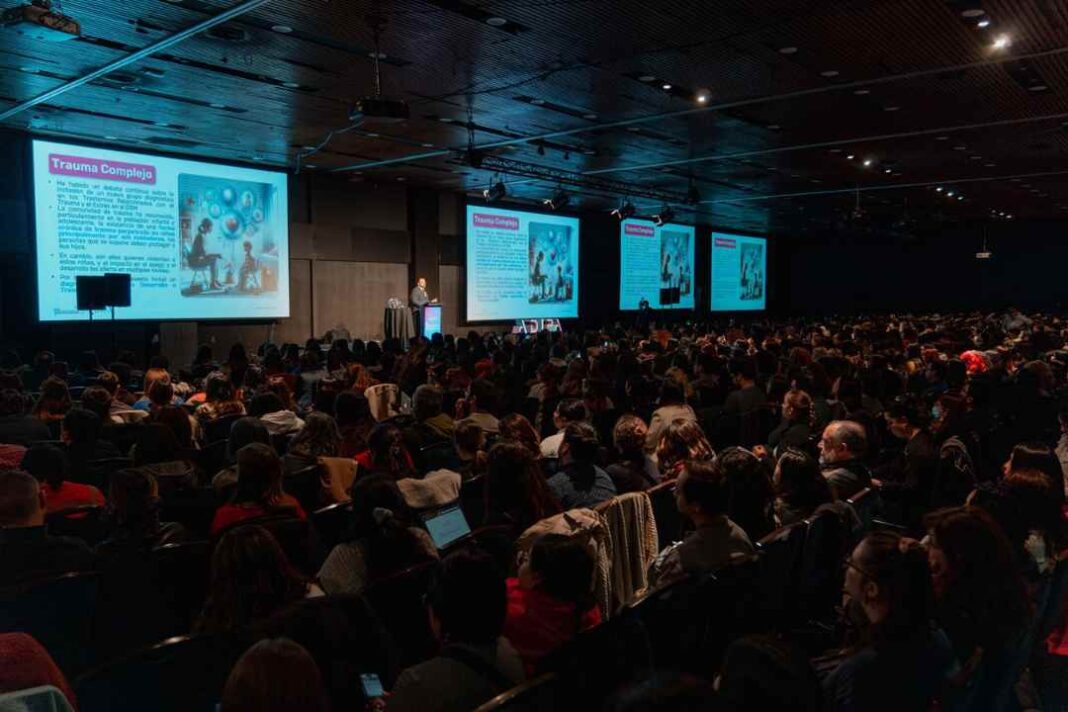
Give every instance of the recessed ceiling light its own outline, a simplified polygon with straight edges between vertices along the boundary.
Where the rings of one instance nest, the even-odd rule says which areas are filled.
[[[545,100],[543,99],[538,98],[534,98],[530,100],[530,103],[534,105],[540,106],[545,104]]]
[[[820,73],[823,77],[827,78],[831,78],[839,76],[840,72],[837,70],[825,70]]]
[[[868,95],[871,93],[870,89],[861,88],[860,89],[856,89],[853,93],[858,96]]]
[[[171,125],[167,122],[163,121],[156,121],[158,122],[154,122],[154,125],[158,127],[165,128],[170,126]]]
[[[902,175],[902,173],[900,172],[893,172],[892,175],[894,177],[898,177]]]
[[[302,86],[298,83],[294,82],[287,82],[289,81],[281,83],[283,87],[294,89],[298,89]]]
[[[852,160],[855,158],[855,154],[848,154],[847,156],[847,160]]]
[[[901,109],[900,108],[899,106],[886,106],[885,108],[884,106],[884,111],[889,112],[895,112]]]
[[[425,148],[433,148],[435,144],[428,142],[424,142],[420,144],[422,145],[421,146]]]
[[[957,145],[953,147],[953,150],[959,151],[963,151],[967,149],[967,147],[963,145]]]
[[[871,158],[865,158],[863,161],[863,166],[868,167],[870,167],[874,162],[875,161]]]
[[[992,168],[996,167],[996,164],[991,162],[989,163],[983,164],[988,168]]]
[[[841,153],[843,149],[839,148],[831,148],[830,150],[829,148],[829,153],[836,154]]]
[[[112,135],[107,135],[103,137],[105,138],[103,139],[111,141],[116,140],[117,140],[117,137]]]
[[[278,33],[284,34],[288,34],[293,32],[293,28],[290,26],[282,24],[278,24],[271,26],[271,30]]]
[[[949,139],[949,136],[942,135],[944,136],[938,136],[934,139],[940,141],[945,141]]]
[[[227,105],[220,103],[216,102],[212,102],[209,106],[212,108],[219,109],[225,109]]]
[[[651,82],[655,81],[655,76],[651,75],[640,75],[638,78],[639,81],[644,82]]]
[[[486,18],[485,22],[489,25],[495,27],[501,27],[508,24],[508,20],[502,17],[496,16],[493,16]]]
[[[306,164],[305,163],[304,168],[309,169],[315,169],[319,167],[315,164]]]
[[[892,170],[888,168],[883,170],[886,175],[892,173]]]
[[[597,152],[596,149],[591,148],[587,148],[582,151],[585,155],[596,155]]]
[[[978,155],[972,155],[971,157],[970,155],[970,160],[982,160],[982,157]]]
[[[984,17],[977,22],[977,27],[982,28],[986,28],[990,26],[991,22],[989,18]]]
[[[695,99],[698,104],[707,104],[711,98],[711,94],[710,90],[702,88],[697,91],[695,95]]]
[[[664,82],[661,86],[662,90],[668,91],[672,89],[672,84]]]
[[[406,179],[407,178],[403,176],[399,176],[395,179],[399,182],[404,182]]]
[[[589,120],[594,120],[598,119],[598,115],[594,113],[585,113],[584,115],[583,113],[583,118]]]
[[[795,46],[787,46],[779,48],[778,53],[785,55],[790,55],[794,54],[798,52],[798,48]]]
[[[946,194],[948,197],[952,197],[955,195],[955,191],[949,190],[951,191],[947,191]]]
[[[1008,48],[1011,44],[1011,38],[1005,34],[1001,34],[995,38],[992,44],[992,48],[995,50],[1000,50]]]
[[[777,124],[771,124],[767,126],[768,129],[773,131],[777,131],[781,129],[781,126]]]
[[[960,195],[958,195],[957,198],[958,201],[962,201],[964,198],[964,196]]]
[[[943,192],[944,188],[940,186],[936,187],[936,192]]]
[[[382,52],[368,52],[368,57],[373,59],[376,58],[380,60],[387,59],[388,55]]]
[[[454,123],[455,121],[454,119],[447,117],[439,117],[439,122],[446,123]]]
[[[367,132],[362,135],[367,138],[376,138],[380,136],[381,135],[375,132]]]
[[[1032,92],[1038,92],[1045,91],[1048,89],[1047,85],[1041,84],[1036,84],[1029,87],[1028,86],[1028,90]]]
[[[627,131],[636,133],[640,131],[640,127],[634,126],[629,126],[628,128],[627,126]]]
[[[961,11],[961,16],[966,18],[970,18],[979,17],[985,14],[984,10],[980,8],[969,8]]]

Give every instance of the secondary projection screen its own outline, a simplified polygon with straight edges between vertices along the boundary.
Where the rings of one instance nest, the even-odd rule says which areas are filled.
[[[131,274],[131,305],[116,309],[116,319],[244,319],[288,317],[289,313],[289,285],[287,176],[282,173],[34,140],[33,152],[39,319],[43,321],[88,320],[90,312],[76,311],[76,275]],[[93,314],[100,319],[109,313],[102,310]]]
[[[578,218],[552,214],[535,213],[502,208],[468,205],[466,215],[466,311],[468,321],[487,321],[532,318],[574,318],[578,316],[579,282],[579,240],[580,224]]]
[[[713,232],[711,247],[711,274],[710,305],[711,311],[750,311],[766,309],[766,278],[767,274],[766,257],[766,240],[761,238]]]
[[[620,285],[619,306],[620,310],[636,310],[644,298],[652,309],[693,309],[695,305],[693,277],[695,230],[692,226],[669,224],[657,226],[652,221],[629,219],[620,224]]]

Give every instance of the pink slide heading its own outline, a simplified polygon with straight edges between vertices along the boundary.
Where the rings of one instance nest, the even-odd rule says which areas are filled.
[[[628,223],[624,228],[624,233],[628,235],[632,235],[646,237],[652,237],[656,234],[654,228],[650,226],[640,224]]]
[[[142,164],[136,164],[91,158],[76,157],[50,153],[48,161],[50,174],[94,179],[109,180],[154,185],[156,181],[156,170],[154,166]]]
[[[519,219],[515,217],[475,213],[473,216],[473,222],[474,226],[510,230],[519,230]]]
[[[736,246],[736,240],[732,239],[725,238],[721,238],[717,237],[714,243],[716,247],[735,248]]]

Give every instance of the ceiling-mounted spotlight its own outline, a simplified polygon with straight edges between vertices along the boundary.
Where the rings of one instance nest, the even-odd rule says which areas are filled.
[[[621,221],[631,217],[635,214],[636,211],[634,206],[628,199],[622,199],[617,207],[611,211],[611,215]]]
[[[675,212],[669,205],[664,204],[658,213],[653,216],[654,225],[661,226],[666,223],[670,223],[675,217]]]
[[[492,182],[490,186],[483,190],[483,197],[488,202],[494,202],[506,196],[507,192],[507,189],[504,183],[499,178],[495,176],[495,182]]]
[[[542,204],[553,210],[559,210],[567,206],[570,201],[570,196],[566,191],[561,188],[558,188],[551,197],[543,199]]]
[[[700,105],[705,105],[709,103],[711,99],[711,91],[706,88],[699,88],[695,93],[695,102]]]

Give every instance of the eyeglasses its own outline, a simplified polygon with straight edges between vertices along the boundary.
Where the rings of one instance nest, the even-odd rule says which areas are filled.
[[[855,564],[852,560],[852,556],[850,555],[843,558],[842,565],[843,571],[852,567],[866,578],[872,578],[872,576],[864,569]]]

